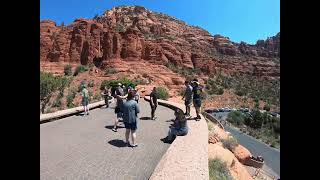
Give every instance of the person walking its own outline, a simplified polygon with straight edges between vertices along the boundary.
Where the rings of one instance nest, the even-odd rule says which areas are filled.
[[[117,132],[117,128],[118,122],[122,119],[123,115],[122,110],[121,112],[121,108],[123,104],[123,98],[124,100],[127,96],[124,95],[124,92],[122,88],[121,87],[121,83],[118,83],[118,86],[115,92],[115,96],[117,100],[116,106],[115,108],[115,112],[117,116],[117,118],[115,120],[114,129],[113,127],[112,131]]]
[[[106,107],[107,109],[109,106],[109,98],[110,94],[109,90],[107,86],[105,86],[104,91],[101,93],[104,98]]]
[[[82,99],[82,103],[84,110],[84,115],[89,115],[89,110],[88,106],[89,102],[89,94],[85,84],[83,84],[82,87],[82,93],[81,91]]]
[[[156,87],[154,87],[150,95],[150,99],[151,115],[151,119],[154,120],[158,117],[155,117],[155,112],[158,105],[157,96],[158,96],[156,91]]]
[[[185,114],[188,119],[190,116],[190,110],[192,102],[192,97],[193,93],[192,89],[193,89],[189,82],[187,81],[185,81],[185,85],[186,87],[185,92],[183,96],[182,101],[184,98],[185,102],[186,110]]]
[[[139,146],[138,145],[136,141],[137,119],[137,116],[140,111],[138,106],[137,102],[133,100],[134,97],[133,92],[129,92],[127,97],[127,101],[123,103],[122,109],[123,115],[123,121],[126,129],[125,136],[127,146],[135,147]],[[131,132],[132,144],[130,144],[129,140],[129,136]]]
[[[196,110],[197,118],[196,116],[195,120],[200,120],[201,118],[200,114],[201,110],[201,99],[202,87],[201,89],[200,84],[197,79],[194,79],[193,84],[193,103]]]

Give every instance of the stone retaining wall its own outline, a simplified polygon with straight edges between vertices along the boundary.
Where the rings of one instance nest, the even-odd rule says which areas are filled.
[[[149,179],[152,180],[182,180],[197,179],[209,180],[208,159],[208,129],[207,124],[204,117],[201,115],[202,120],[198,121],[192,120],[188,120],[189,133],[185,136],[177,136],[177,137],[170,146],[158,164],[153,173]],[[158,100],[159,104],[173,109],[180,108],[182,111],[186,107],[182,104],[162,100]],[[191,107],[191,116],[194,117],[196,116],[195,109]],[[150,97],[146,96],[144,99],[147,101],[150,101]]]
[[[43,123],[49,121],[53,119],[60,118],[66,116],[75,114],[80,113],[84,111],[83,106],[78,106],[80,107],[70,108],[72,109],[67,109],[51,113],[43,114],[40,115],[40,123]],[[91,109],[105,105],[105,101],[103,99],[102,101],[96,102],[88,105],[90,111],[90,109]],[[111,100],[109,100],[109,103],[112,103],[114,100],[113,96]]]

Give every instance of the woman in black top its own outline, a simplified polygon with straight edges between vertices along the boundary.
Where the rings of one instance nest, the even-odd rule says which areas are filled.
[[[151,115],[151,119],[154,120],[156,119],[155,114],[156,109],[158,105],[157,98],[157,96],[156,87],[154,87],[150,95],[150,99]]]

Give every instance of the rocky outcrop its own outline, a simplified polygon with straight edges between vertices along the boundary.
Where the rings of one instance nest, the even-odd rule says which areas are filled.
[[[254,45],[249,45],[243,42],[239,44],[229,40],[229,38],[218,35],[213,36],[205,30],[198,27],[190,26],[183,22],[172,17],[159,13],[151,12],[143,7],[135,6],[124,6],[113,8],[105,12],[103,15],[92,20],[86,19],[77,19],[71,24],[67,26],[57,26],[53,21],[45,20],[40,23],[40,62],[65,62],[83,64],[93,63],[100,68],[104,68],[109,65],[111,60],[126,61],[146,61],[161,65],[165,65],[169,63],[181,68],[185,68],[198,69],[205,74],[214,73],[218,70],[229,72],[234,72],[236,71],[249,74],[264,76],[279,76],[280,72],[280,32],[274,37],[259,41]]]

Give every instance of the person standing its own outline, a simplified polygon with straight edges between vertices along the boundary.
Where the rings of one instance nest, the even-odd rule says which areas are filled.
[[[115,96],[117,100],[116,106],[115,108],[115,112],[117,116],[117,118],[115,120],[114,129],[113,127],[112,131],[117,132],[117,127],[118,123],[121,119],[123,116],[123,112],[122,114],[121,108],[123,104],[123,99],[127,98],[126,97],[124,94],[124,92],[122,88],[121,87],[121,83],[118,83],[118,86],[115,92]]]
[[[156,119],[155,114],[156,109],[158,105],[157,96],[156,87],[154,87],[150,95],[150,99],[151,115],[151,119],[154,120]]]
[[[134,100],[138,103],[139,103],[140,95],[137,89],[135,89],[134,92]]]
[[[109,90],[107,86],[105,86],[104,91],[101,93],[104,97],[106,108],[110,107],[109,106],[109,98],[110,94]]]
[[[121,108],[122,108],[123,116],[123,121],[126,129],[125,136],[127,146],[136,147],[139,145],[136,143],[136,139],[137,121],[137,115],[140,111],[137,102],[133,100],[134,97],[133,92],[129,92],[127,97],[127,101],[125,102]],[[132,143],[130,146],[129,137],[130,133],[131,133]]]
[[[186,100],[185,101],[186,110],[185,115],[188,117],[190,117],[190,109],[192,102],[192,96],[193,92],[192,89],[193,89],[189,82],[187,81],[185,81],[185,85],[186,87],[184,95],[182,99]]]
[[[89,94],[85,84],[83,84],[82,87],[82,94],[81,92],[82,98],[82,104],[84,108],[84,115],[89,115],[89,110],[88,106],[89,102]]]
[[[201,118],[200,114],[201,110],[201,98],[202,88],[201,88],[199,83],[198,80],[195,79],[193,82],[193,100],[194,106],[196,110],[197,118],[196,116],[195,120],[200,120]]]

